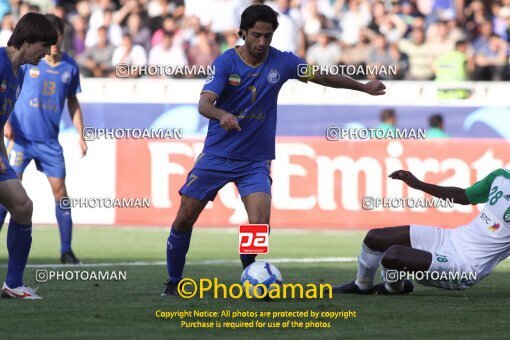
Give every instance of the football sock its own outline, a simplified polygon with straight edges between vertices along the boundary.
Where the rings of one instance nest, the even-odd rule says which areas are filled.
[[[1,205],[0,206],[0,230],[1,230],[5,221],[5,220],[7,213],[7,209]]]
[[[241,254],[240,256],[243,268],[244,269],[250,265],[251,264],[255,262],[256,254]]]
[[[392,278],[391,280],[387,280],[387,277],[386,277],[388,269],[385,268],[381,266],[382,270],[381,275],[382,273],[383,280],[385,283],[385,287],[388,292],[394,294],[398,294],[402,292],[404,288],[404,280],[395,280],[395,282]],[[395,270],[389,270],[392,271],[397,271]]]
[[[182,275],[184,267],[186,255],[189,248],[192,231],[185,232],[177,231],[172,226],[167,242],[167,269],[169,277],[170,283],[176,284],[182,279]]]
[[[26,225],[17,223],[11,219],[8,227],[7,238],[7,247],[9,255],[6,283],[10,288],[16,288],[22,286],[23,282],[23,274],[28,258],[32,241],[32,225],[30,224]]]
[[[381,260],[383,253],[375,251],[370,249],[363,243],[360,255],[358,258],[358,268],[357,277],[355,283],[361,290],[366,290],[370,289],[374,286],[374,282],[375,276]]]
[[[64,209],[60,206],[60,202],[56,202],[55,207],[56,218],[58,223],[60,233],[61,247],[61,254],[71,251],[72,229],[73,224],[71,214],[71,209]]]

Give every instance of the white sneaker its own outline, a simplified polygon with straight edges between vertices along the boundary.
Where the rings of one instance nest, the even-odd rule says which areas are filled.
[[[37,294],[35,290],[29,287],[24,285],[16,288],[10,288],[6,285],[5,281],[2,288],[1,297],[4,298],[16,298],[30,300],[42,299],[42,297]]]

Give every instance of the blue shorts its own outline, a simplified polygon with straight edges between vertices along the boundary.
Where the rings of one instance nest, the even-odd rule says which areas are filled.
[[[3,181],[11,179],[18,179],[18,176],[16,172],[13,168],[9,163],[8,159],[2,155],[0,155],[3,163],[0,167],[4,169],[2,170],[4,171],[0,170],[0,181]]]
[[[7,150],[10,162],[17,174],[22,174],[30,162],[34,159],[37,169],[45,174],[49,177],[61,178],[65,178],[66,174],[65,168],[65,164],[62,147],[57,140],[53,141],[43,142],[28,141],[23,139],[17,139],[14,141],[9,141],[7,145]]]
[[[271,161],[257,161],[235,160],[227,158],[203,154],[202,152],[197,159],[193,168],[188,175],[186,182],[179,191],[180,195],[185,195],[203,201],[207,200],[214,201],[218,191],[229,182],[234,182],[241,196],[244,197],[255,192],[264,192],[271,196],[271,188],[272,180],[270,176],[270,171]]]

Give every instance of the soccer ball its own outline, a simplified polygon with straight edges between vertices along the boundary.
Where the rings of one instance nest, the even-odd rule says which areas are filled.
[[[249,291],[251,296],[255,298],[262,298],[268,300],[270,291],[278,288],[274,284],[280,285],[281,287],[283,281],[281,273],[275,266],[268,262],[261,261],[257,261],[248,266],[243,272],[241,276],[241,284],[245,285],[248,281],[251,285]],[[263,285],[268,289],[264,289]]]

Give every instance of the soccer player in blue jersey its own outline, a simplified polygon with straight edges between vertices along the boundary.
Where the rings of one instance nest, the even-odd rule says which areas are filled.
[[[71,248],[72,228],[71,208],[60,206],[61,198],[68,196],[65,184],[65,165],[62,148],[58,140],[59,126],[66,99],[70,115],[74,125],[80,134],[79,143],[83,157],[87,151],[87,146],[82,136],[83,125],[81,109],[76,94],[80,92],[79,70],[75,61],[61,50],[63,38],[64,22],[52,13],[45,17],[52,23],[58,33],[58,41],[51,49],[51,54],[47,56],[36,66],[24,65],[25,83],[19,99],[5,128],[5,134],[9,141],[8,147],[11,164],[20,178],[28,164],[34,159],[38,170],[43,172],[47,176],[54,195],[56,216],[60,232],[61,246],[61,263],[78,264],[79,262]],[[7,211],[0,207],[0,223],[3,224]]]
[[[41,299],[34,290],[24,285],[23,280],[23,275],[30,251],[32,239],[32,203],[13,168],[9,164],[6,149],[4,143],[0,143],[0,202],[9,212],[11,216],[7,233],[7,247],[9,255],[6,279],[2,288],[1,297],[7,297],[25,299]],[[0,141],[4,136],[3,128],[18,98],[23,84],[24,74],[21,65],[28,63],[35,65],[46,55],[50,53],[50,46],[57,42],[57,33],[51,24],[43,15],[35,13],[27,13],[18,22],[5,48],[0,48]]]
[[[182,277],[186,256],[190,243],[193,225],[208,202],[214,200],[217,193],[225,184],[232,182],[236,184],[248,215],[249,223],[270,224],[271,192],[270,161],[275,158],[276,114],[278,93],[284,83],[290,79],[308,80],[328,87],[343,88],[365,92],[372,95],[381,95],[385,93],[385,86],[379,81],[372,81],[364,84],[340,75],[314,74],[311,67],[306,65],[304,61],[290,52],[282,52],[270,46],[272,36],[278,25],[278,14],[267,5],[252,5],[242,12],[239,35],[246,43],[226,51],[214,61],[215,73],[207,78],[200,97],[199,106],[199,113],[210,119],[207,136],[202,154],[198,157],[193,168],[189,174],[186,182],[180,190],[181,204],[170,232],[167,243],[167,268],[169,279],[165,285],[162,296],[177,295],[177,286]],[[255,255],[243,255],[240,259],[244,268],[255,261]]]

